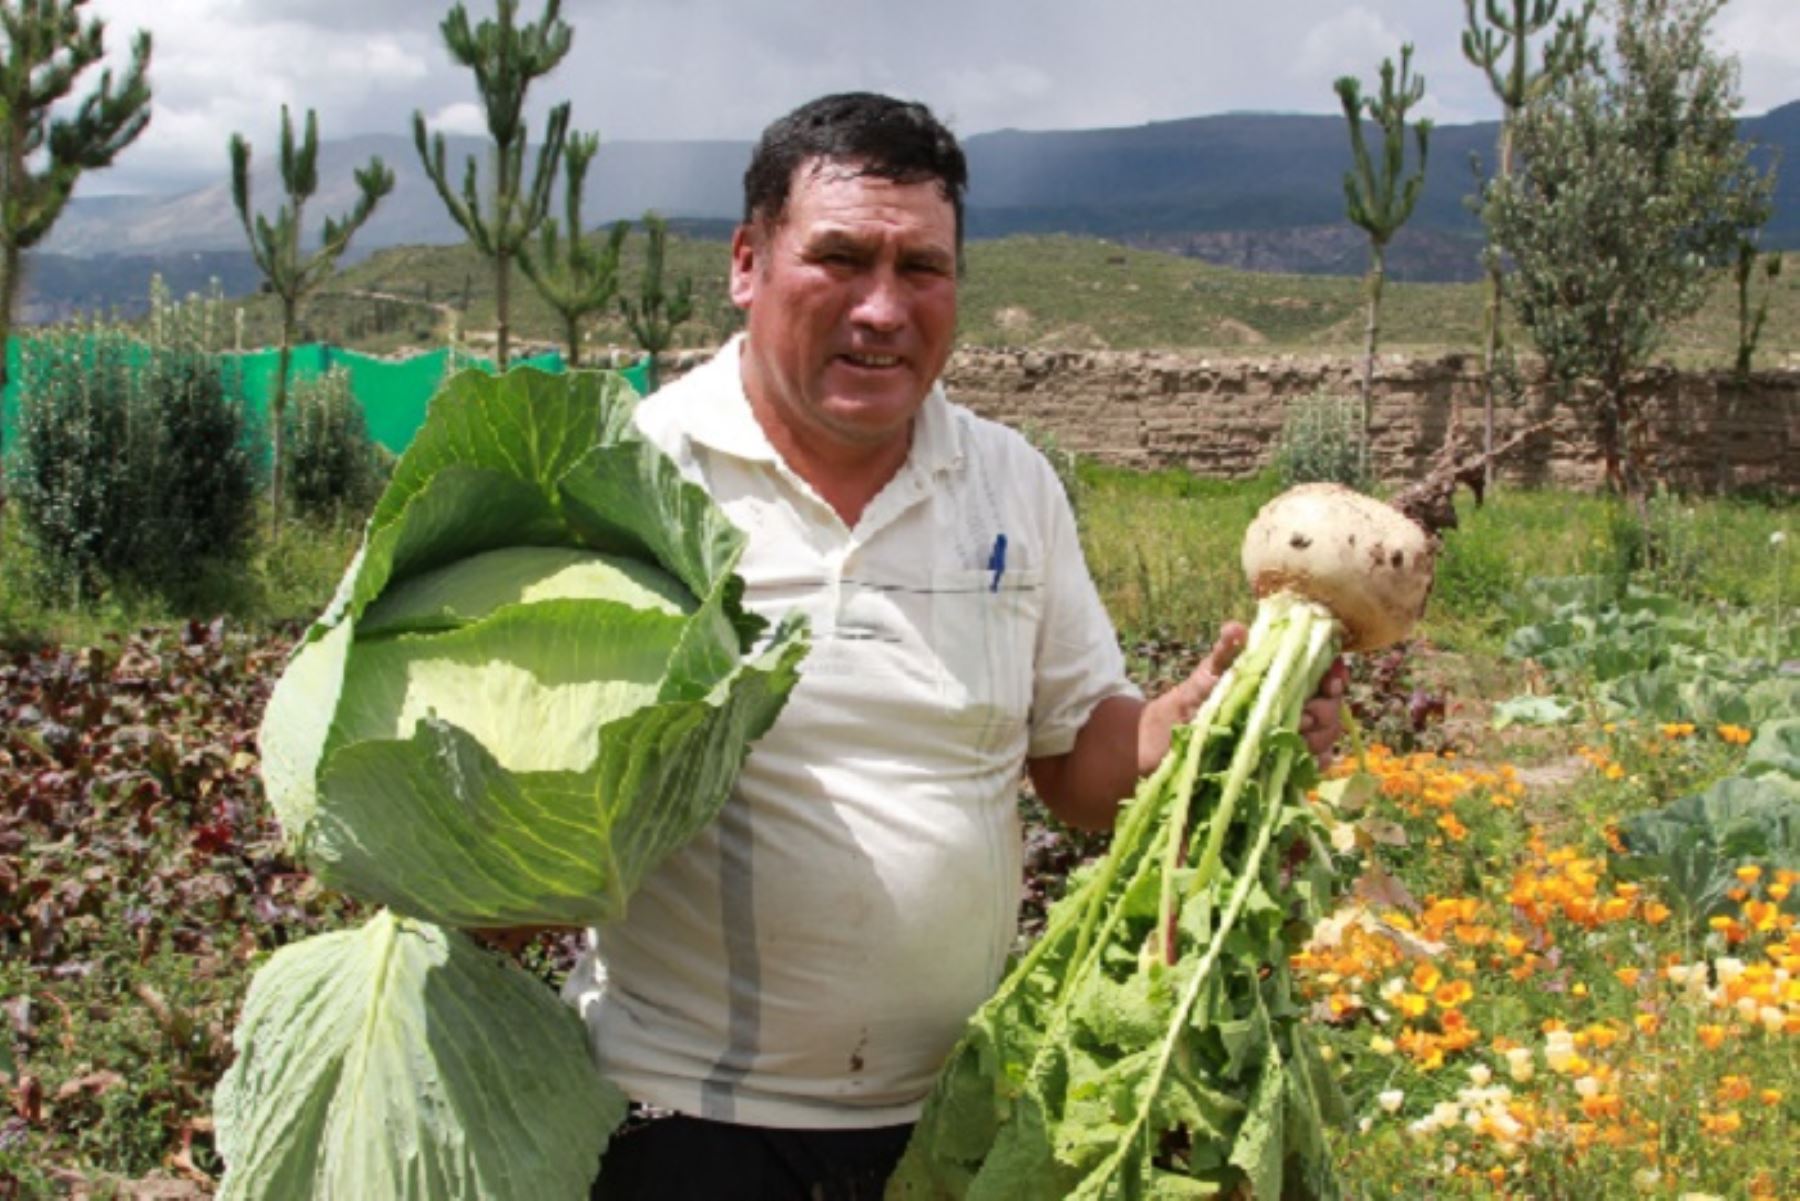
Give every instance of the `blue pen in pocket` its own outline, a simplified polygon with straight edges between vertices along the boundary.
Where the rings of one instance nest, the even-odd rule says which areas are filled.
[[[997,592],[1006,566],[1007,539],[1005,533],[997,533],[987,567],[993,574],[989,592]]]

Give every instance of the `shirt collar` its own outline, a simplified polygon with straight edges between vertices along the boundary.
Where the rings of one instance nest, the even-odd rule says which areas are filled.
[[[755,417],[742,385],[741,356],[744,334],[738,333],[694,373],[718,373],[706,382],[711,386],[695,390],[699,409],[689,426],[691,439],[708,447],[746,461],[773,462],[779,457]],[[926,477],[955,466],[963,457],[962,430],[940,382],[935,380],[916,419],[906,467]]]

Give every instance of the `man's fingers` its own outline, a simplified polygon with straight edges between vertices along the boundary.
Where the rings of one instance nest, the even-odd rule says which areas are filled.
[[[1222,626],[1219,634],[1203,666],[1209,667],[1215,679],[1222,675],[1242,650],[1247,640],[1248,630],[1243,624],[1235,621],[1227,621]]]

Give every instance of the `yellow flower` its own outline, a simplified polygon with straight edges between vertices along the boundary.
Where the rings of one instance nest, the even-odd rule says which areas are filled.
[[[1700,1025],[1697,1029],[1697,1035],[1701,1043],[1709,1050],[1716,1050],[1724,1043],[1726,1036],[1726,1028],[1720,1025],[1707,1023]]]
[[[1751,864],[1746,864],[1735,869],[1734,874],[1737,879],[1747,884],[1756,882],[1762,876],[1762,869],[1759,865]]]

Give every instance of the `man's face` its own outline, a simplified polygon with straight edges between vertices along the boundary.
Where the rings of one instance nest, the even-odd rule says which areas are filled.
[[[797,168],[785,211],[777,220],[759,220],[738,229],[732,246],[731,297],[748,314],[743,381],[761,416],[781,422],[789,433],[817,450],[858,450],[884,445],[909,434],[910,423],[949,356],[956,318],[957,262],[954,209],[935,181],[907,184],[856,174],[856,164],[813,159]]]

